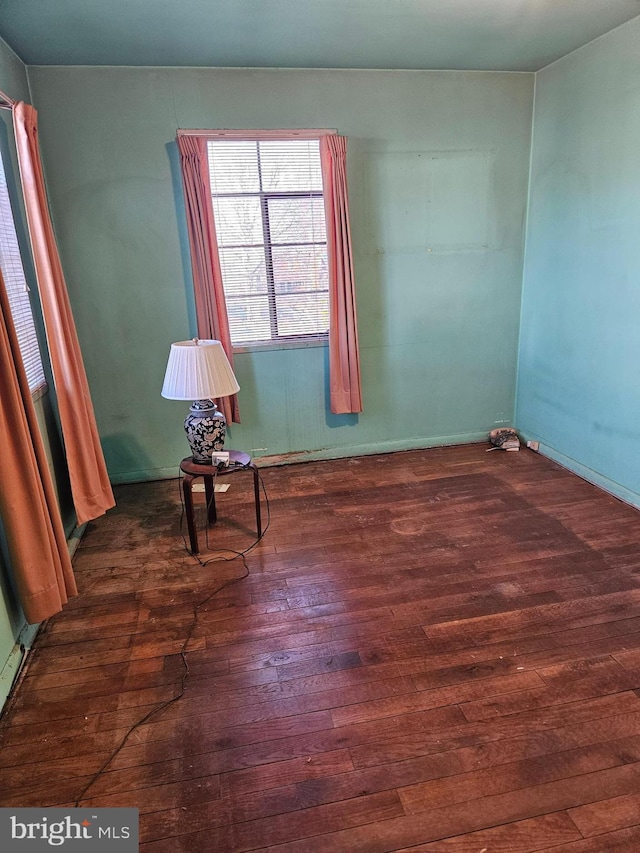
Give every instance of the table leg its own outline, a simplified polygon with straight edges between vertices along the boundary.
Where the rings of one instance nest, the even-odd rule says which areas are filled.
[[[258,538],[262,535],[261,515],[260,494],[260,481],[258,471],[256,465],[252,464],[254,483],[255,506],[256,512],[256,519]]]
[[[192,494],[192,484],[194,477],[188,474],[184,474],[182,481],[182,485],[185,510],[190,541],[191,553],[198,554],[198,544],[194,513],[194,508]]]
[[[204,476],[206,502],[208,511],[208,521],[214,524],[217,520],[217,513],[215,501],[215,495],[214,480],[212,476]]]

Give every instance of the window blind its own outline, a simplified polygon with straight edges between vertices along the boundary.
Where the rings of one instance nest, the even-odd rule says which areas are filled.
[[[329,309],[326,234],[319,141],[290,139],[236,140],[209,140],[208,149],[211,187],[221,269],[232,343],[236,344],[326,335],[329,327]]]
[[[25,278],[8,191],[4,165],[0,155],[0,266],[7,291],[10,306],[30,390],[34,392],[42,388],[46,384],[43,366],[31,306],[28,287]]]

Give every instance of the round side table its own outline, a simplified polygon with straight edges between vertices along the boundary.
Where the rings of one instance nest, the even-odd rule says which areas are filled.
[[[262,535],[260,496],[260,483],[258,470],[250,455],[239,451],[229,450],[229,464],[225,466],[216,466],[194,462],[191,456],[182,460],[179,467],[183,473],[182,485],[185,510],[189,534],[191,553],[198,554],[199,550],[192,493],[192,484],[195,479],[202,477],[204,481],[209,523],[215,523],[217,519],[217,512],[215,502],[214,477],[218,474],[228,474],[248,470],[253,471],[256,520],[258,538]]]

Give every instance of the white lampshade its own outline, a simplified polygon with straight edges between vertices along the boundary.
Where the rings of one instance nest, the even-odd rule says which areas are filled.
[[[192,401],[229,396],[239,391],[239,386],[222,345],[218,340],[193,340],[172,343],[163,386],[161,393],[164,398],[175,400],[188,400]]]

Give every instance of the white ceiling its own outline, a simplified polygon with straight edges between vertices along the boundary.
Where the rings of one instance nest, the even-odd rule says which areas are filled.
[[[0,0],[0,35],[28,65],[121,65],[460,69],[534,71],[640,14],[640,0]]]

